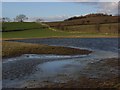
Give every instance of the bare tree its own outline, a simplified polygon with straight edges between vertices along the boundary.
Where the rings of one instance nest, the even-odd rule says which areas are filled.
[[[17,16],[16,16],[15,20],[19,22],[25,22],[23,21],[28,19],[29,18],[25,16],[27,15],[21,14]]]

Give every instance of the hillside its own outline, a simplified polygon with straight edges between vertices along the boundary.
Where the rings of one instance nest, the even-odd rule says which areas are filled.
[[[86,25],[90,24],[88,25],[93,24],[99,24],[97,23],[103,24],[110,23],[114,23],[118,22],[118,16],[97,16],[95,17],[91,17],[81,18],[77,18],[70,20],[69,19],[64,21],[56,22],[50,22],[46,23],[48,24],[52,27],[66,26],[77,25]]]
[[[57,22],[47,22],[46,25],[47,23],[50,27],[58,29],[64,31],[72,32],[87,33],[116,33],[117,35],[118,31],[118,16],[104,15],[97,15],[99,16],[91,15],[85,15],[87,16],[77,17],[72,17],[63,21]]]

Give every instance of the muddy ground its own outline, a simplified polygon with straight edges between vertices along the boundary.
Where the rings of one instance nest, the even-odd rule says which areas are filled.
[[[42,82],[38,80],[34,80],[34,79],[29,81],[20,87],[18,88],[99,88],[118,88],[120,89],[119,75],[118,70],[119,66],[118,63],[118,59],[116,58],[106,58],[108,59],[104,59],[97,61],[88,63],[87,66],[82,69],[79,73],[80,74],[81,74],[77,79],[73,78],[68,78],[70,77],[64,74],[61,74],[57,75],[57,78],[65,79],[65,82],[55,82],[49,81],[49,76],[47,80],[42,81]],[[28,63],[29,62],[22,64],[22,62],[18,64],[20,65],[14,64],[12,64],[17,66],[13,66],[13,68],[7,71],[4,70],[8,70],[3,67],[3,78],[4,80],[8,79],[13,80],[16,78],[19,79],[17,78],[21,79],[23,76],[28,75],[33,71],[35,70],[34,67],[35,66],[38,64],[43,63],[39,61],[33,62],[33,60],[32,60]],[[69,65],[64,67],[65,68],[69,67]],[[48,60],[44,62],[48,62],[51,60]],[[3,80],[3,87],[5,82]],[[54,78],[56,78],[55,76]],[[17,67],[19,68],[16,68]],[[22,68],[23,67],[25,68]]]

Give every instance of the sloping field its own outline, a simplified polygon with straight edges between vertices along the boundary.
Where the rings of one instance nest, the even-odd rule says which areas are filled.
[[[62,33],[61,31],[55,31],[48,27],[48,26],[40,24],[41,23],[29,22],[5,22],[4,24],[3,22],[2,28],[3,32],[2,33],[2,37],[5,38],[25,38],[40,37],[47,37],[56,36],[60,36],[69,35],[69,33],[64,33],[66,32]]]
[[[36,29],[46,28],[47,27],[40,24],[41,23],[29,22],[30,23],[26,22],[6,22],[2,23],[2,31],[4,32],[17,31],[27,30]]]

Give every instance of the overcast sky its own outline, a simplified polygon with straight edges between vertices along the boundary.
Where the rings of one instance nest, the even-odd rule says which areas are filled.
[[[47,21],[54,21],[63,20],[69,17],[74,16],[85,15],[85,14],[101,12],[111,14],[117,14],[118,10],[118,3],[114,2],[97,2],[99,0],[89,0],[89,3],[88,0],[75,0],[74,1],[73,3],[73,0],[63,0],[66,1],[68,2],[63,2],[64,1],[62,0],[46,0],[46,2],[45,1],[43,2],[12,2],[13,0],[5,0],[2,2],[2,15],[5,17],[13,18],[20,14],[24,14],[30,18],[32,19],[39,18],[39,17]],[[54,2],[56,1],[62,1],[62,2]],[[78,1],[85,1],[83,2],[78,2]],[[52,2],[47,2],[48,1],[54,1]],[[19,1],[18,0],[14,0],[15,1]],[[96,2],[92,2],[92,1],[96,1]],[[28,0],[31,1],[33,0]],[[116,1],[118,0],[114,0]],[[9,2],[7,1],[11,1]],[[76,1],[77,1],[77,2],[74,2]],[[23,0],[20,0],[21,1]]]

